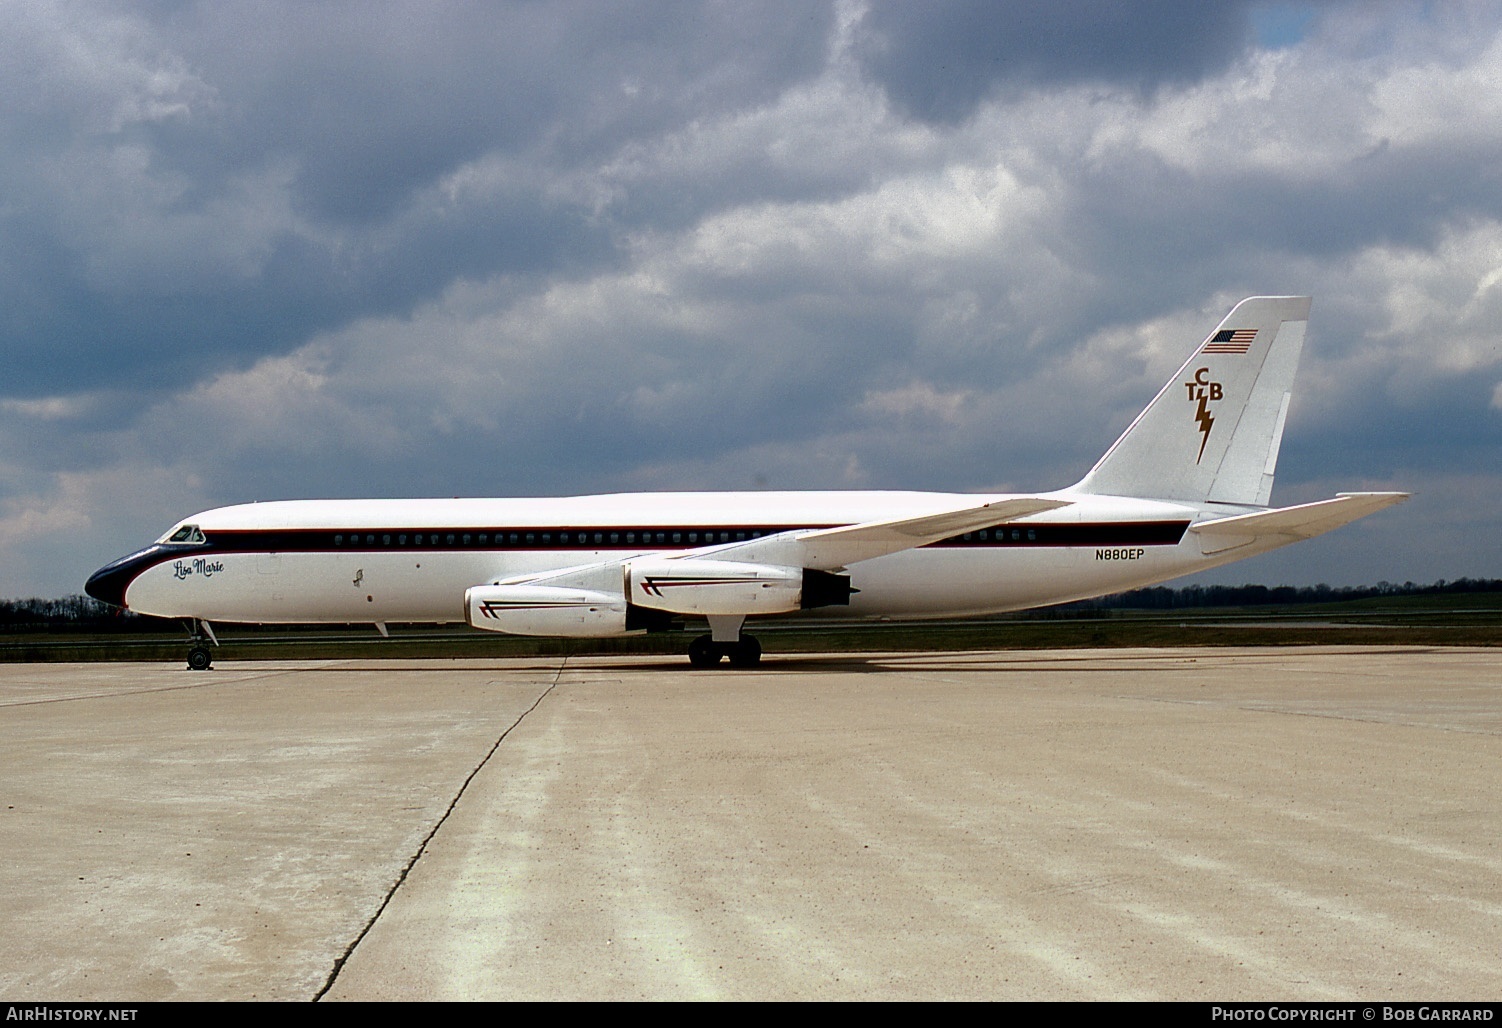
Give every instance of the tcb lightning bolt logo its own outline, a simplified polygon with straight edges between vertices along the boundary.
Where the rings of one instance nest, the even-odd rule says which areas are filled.
[[[1222,399],[1224,394],[1222,384],[1209,380],[1209,368],[1199,368],[1195,373],[1192,381],[1184,383],[1188,393],[1188,399],[1192,402],[1198,401],[1194,417],[1198,423],[1201,436],[1201,443],[1196,463],[1201,460],[1215,421],[1208,404]]]

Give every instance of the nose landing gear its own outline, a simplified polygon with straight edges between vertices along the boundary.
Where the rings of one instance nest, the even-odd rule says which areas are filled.
[[[190,646],[187,657],[188,670],[201,671],[209,670],[212,665],[212,655],[208,644],[219,645],[208,622],[197,619],[193,619],[188,622],[188,629],[190,636]]]

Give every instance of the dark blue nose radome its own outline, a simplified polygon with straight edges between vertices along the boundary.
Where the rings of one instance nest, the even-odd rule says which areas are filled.
[[[85,583],[85,590],[88,595],[103,602],[123,608],[127,606],[125,596],[129,584],[144,571],[158,562],[166,548],[158,544],[111,562],[94,573]]]

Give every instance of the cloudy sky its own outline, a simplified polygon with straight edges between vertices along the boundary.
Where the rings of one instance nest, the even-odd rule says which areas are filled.
[[[640,489],[875,488],[1036,491],[1074,483],[1237,299],[1251,294],[1312,293],[1316,302],[1273,501],[1292,504],[1361,488],[1414,490],[1410,503],[1330,536],[1219,572],[1216,581],[1349,584],[1502,575],[1502,12],[1495,3],[903,0],[401,2],[0,0],[0,597],[74,594],[91,571],[202,508],[272,497],[560,494]]]

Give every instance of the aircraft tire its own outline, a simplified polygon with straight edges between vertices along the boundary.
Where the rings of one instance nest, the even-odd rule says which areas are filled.
[[[710,635],[696,637],[691,643],[689,649],[689,659],[692,666],[698,668],[704,668],[715,667],[721,662],[722,650],[714,644]]]
[[[745,668],[754,667],[759,664],[762,654],[762,649],[758,640],[750,636],[742,636],[739,641],[729,653],[731,667]]]
[[[190,649],[188,656],[188,669],[197,671],[210,670],[212,662],[212,656],[209,650],[204,647],[196,646]]]

